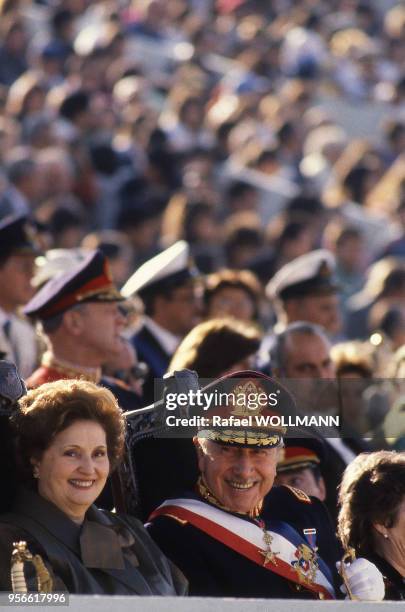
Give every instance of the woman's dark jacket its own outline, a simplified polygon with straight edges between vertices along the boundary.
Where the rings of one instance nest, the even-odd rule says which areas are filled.
[[[388,561],[376,554],[367,556],[367,558],[377,566],[383,576],[385,587],[385,600],[405,601],[405,579]]]
[[[25,540],[31,553],[41,555],[54,581],[53,590],[67,591],[71,593],[137,595],[183,595],[186,590],[186,582],[182,574],[163,554],[147,533],[142,524],[136,519],[99,510],[93,505],[89,509],[82,525],[75,524],[57,507],[33,491],[24,488],[19,491],[11,512],[0,516],[0,590],[11,591],[11,556],[14,542]],[[31,564],[26,564],[26,574],[28,591],[37,591],[36,579]]]

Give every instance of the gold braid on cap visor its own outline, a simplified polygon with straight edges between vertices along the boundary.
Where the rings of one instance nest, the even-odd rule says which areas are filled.
[[[283,441],[282,436],[279,434],[274,433],[270,436],[268,431],[261,431],[238,429],[206,429],[199,431],[197,437],[202,438],[209,439],[214,441],[232,445],[240,445],[256,447],[267,447],[269,448],[281,446]]]

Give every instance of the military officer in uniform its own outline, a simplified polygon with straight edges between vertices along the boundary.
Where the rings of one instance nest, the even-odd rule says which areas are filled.
[[[40,321],[50,349],[43,355],[41,365],[27,380],[27,386],[32,389],[44,383],[60,379],[79,378],[102,384],[112,391],[124,410],[132,410],[140,407],[142,403],[141,397],[122,383],[112,378],[103,377],[101,367],[115,354],[119,354],[123,349],[122,333],[125,325],[125,318],[119,308],[119,302],[125,300],[113,283],[107,260],[100,250],[92,251],[70,270],[48,281],[25,307],[24,311],[27,316],[34,320]]]
[[[341,320],[339,306],[338,286],[335,276],[335,258],[327,249],[319,249],[298,257],[283,266],[268,283],[266,287],[266,295],[274,304],[277,314],[277,331],[281,331],[287,325],[296,321],[304,321],[317,324],[323,327],[330,336],[338,334],[341,328]]]
[[[183,338],[199,321],[201,306],[195,279],[198,271],[190,264],[189,245],[184,241],[179,241],[144,264],[132,275],[122,288],[121,292],[127,298],[136,295],[140,297],[144,306],[144,315],[142,326],[134,334],[131,339],[138,355],[139,360],[147,364],[149,368],[149,374],[143,386],[143,392],[146,403],[152,403],[154,399],[154,379],[160,379],[166,372],[172,356]]]
[[[279,383],[259,373],[244,371],[226,376],[205,388],[204,392],[228,394],[231,399],[227,406],[221,398],[214,408],[206,413],[207,422],[203,423],[195,439],[200,474],[194,491],[189,491],[177,498],[167,500],[153,512],[149,520],[149,532],[167,556],[181,569],[188,580],[190,594],[198,596],[335,599],[339,592],[339,578],[335,566],[339,553],[333,529],[322,503],[299,490],[289,486],[273,487],[279,451],[283,443],[282,430],[278,427],[262,425],[257,417],[267,417],[295,411],[292,397]],[[346,568],[346,580],[353,596],[363,599],[382,599],[384,595],[382,576],[374,565],[361,559]],[[253,394],[256,398],[267,396],[278,397],[277,408],[271,408],[257,401],[253,412],[248,409]],[[252,424],[236,420],[252,414]]]
[[[321,468],[325,458],[325,445],[323,440],[313,437],[299,439],[295,438],[286,438],[284,450],[281,460],[277,463],[277,472],[276,485],[288,485],[302,490],[308,495],[313,496],[324,502],[326,498],[326,487],[324,478],[322,475]]]
[[[19,312],[19,308],[25,304],[33,296],[33,289],[31,283],[34,271],[35,256],[40,252],[32,229],[26,216],[15,216],[5,218],[0,224],[0,352],[4,353],[7,359],[15,363],[23,377],[29,376],[37,366],[38,358],[38,345],[36,333],[33,327]]]

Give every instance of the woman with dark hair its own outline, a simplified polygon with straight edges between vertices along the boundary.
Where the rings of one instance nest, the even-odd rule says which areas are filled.
[[[124,444],[124,418],[115,398],[109,390],[84,380],[59,380],[33,389],[19,401],[19,410],[12,418],[20,479],[23,484],[19,489],[10,513],[0,515],[0,590],[14,591],[16,576],[11,558],[23,553],[12,550],[16,542],[24,542],[28,550],[26,560],[31,560],[37,570],[40,556],[40,568],[37,574],[29,571],[31,567],[27,562],[23,572],[27,590],[67,591],[71,593],[141,595],[173,595],[185,593],[185,581],[179,572],[163,555],[149,537],[139,521],[130,517],[100,511],[94,504],[104,487],[110,473],[120,461]]]
[[[262,296],[262,288],[256,276],[251,272],[247,270],[237,270],[223,269],[206,277],[204,296],[204,300],[207,318],[214,318],[230,316],[245,322],[251,322],[258,319],[259,314],[260,300]]]
[[[386,592],[385,599],[392,600],[405,600],[405,453],[380,451],[368,454],[361,454],[347,467],[342,480],[339,497],[341,506],[338,521],[338,534],[345,549],[352,547],[358,556],[365,557],[374,563],[383,574]]]
[[[260,345],[261,336],[253,325],[230,318],[218,318],[201,323],[193,328],[180,344],[171,360],[168,371],[175,371],[185,368],[196,371],[200,378],[215,378],[231,372],[254,367],[254,356]]]

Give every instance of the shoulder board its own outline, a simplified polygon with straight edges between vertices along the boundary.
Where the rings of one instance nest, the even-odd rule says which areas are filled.
[[[310,498],[305,492],[300,489],[287,485],[282,485],[286,488],[300,501],[311,504],[312,502]]]

